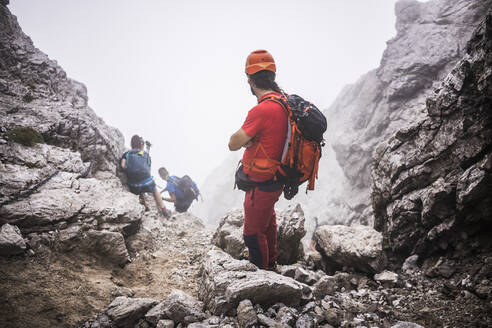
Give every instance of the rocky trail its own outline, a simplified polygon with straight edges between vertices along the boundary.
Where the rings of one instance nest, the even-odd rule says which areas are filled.
[[[141,232],[134,236],[128,244],[132,261],[121,268],[84,252],[73,251],[68,253],[58,253],[46,248],[33,256],[6,258],[0,256],[0,283],[2,287],[0,295],[0,303],[7,305],[0,307],[0,318],[2,318],[2,327],[27,327],[31,326],[42,327],[74,327],[101,311],[115,297],[120,295],[161,299],[166,297],[174,287],[196,296],[198,287],[197,279],[200,262],[210,245],[211,232],[206,229],[198,219],[186,214],[174,216],[167,221],[149,212],[143,218]]]
[[[236,222],[242,214],[236,211],[226,216],[212,239],[212,232],[204,227],[200,220],[188,214],[178,214],[167,220],[148,213],[143,218],[141,231],[127,240],[132,261],[122,268],[86,253],[77,251],[61,254],[46,248],[34,256],[0,257],[0,282],[2,286],[1,302],[9,306],[1,306],[2,327],[29,327],[34,323],[38,327],[155,327],[145,315],[153,306],[135,316],[138,306],[132,304],[133,300],[152,299],[154,306],[167,300],[174,289],[184,292],[191,301],[174,300],[178,304],[185,303],[168,315],[160,315],[160,321],[174,319],[175,325],[199,327],[245,327],[249,326],[284,327],[393,327],[400,321],[411,322],[426,327],[490,327],[492,323],[492,303],[483,299],[488,295],[472,290],[471,286],[478,282],[467,276],[473,266],[478,266],[477,280],[490,279],[492,274],[492,256],[482,258],[483,262],[430,260],[419,265],[415,258],[410,258],[401,268],[395,267],[394,272],[384,271],[382,275],[366,274],[355,271],[348,261],[344,271],[334,271],[328,274],[320,270],[326,263],[318,252],[309,252],[292,265],[279,265],[278,273],[268,272],[270,276],[258,278],[251,276],[247,286],[236,287],[240,299],[229,298],[226,305],[206,295],[222,283],[233,292],[234,279],[253,272],[260,274],[264,270],[257,270],[245,261],[238,261],[212,244],[219,243],[237,258],[237,250],[245,246],[233,235],[240,236],[241,224],[229,225],[225,222]],[[283,215],[292,215],[280,225],[302,236],[304,217],[298,208]],[[108,306],[118,297],[125,300],[122,306],[127,324],[117,323],[119,319],[116,315],[105,325],[103,313],[108,313]],[[282,284],[290,284],[296,280],[302,289],[309,288],[308,295],[300,294],[292,296],[282,290]],[[222,274],[214,267],[220,257],[223,262],[218,264],[228,272],[223,281],[207,277],[207,270],[213,271],[218,276]],[[197,311],[202,314],[194,319],[183,319],[182,311]],[[258,299],[258,287],[269,294],[269,300]],[[276,281],[281,287],[263,283],[271,280]],[[242,299],[252,299],[251,309],[247,311],[249,304]],[[419,327],[413,325],[395,327]],[[218,235],[226,236],[220,241]],[[350,263],[360,262],[360,258]],[[282,281],[286,277],[292,281]]]

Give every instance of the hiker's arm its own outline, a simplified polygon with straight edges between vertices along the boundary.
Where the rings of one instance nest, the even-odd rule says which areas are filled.
[[[126,170],[127,168],[126,163],[126,159],[122,159],[120,164],[122,168],[122,169]]]
[[[176,201],[175,193],[170,193],[170,196],[172,197],[168,198],[163,198],[164,201],[175,203]]]
[[[241,147],[246,146],[250,146],[248,144],[252,138],[246,134],[246,133],[241,127],[238,131],[233,134],[230,138],[229,145],[228,145],[230,150],[232,151],[236,151],[240,149]]]
[[[313,251],[317,252],[316,249],[316,244],[314,239],[311,239],[310,242],[309,248]]]

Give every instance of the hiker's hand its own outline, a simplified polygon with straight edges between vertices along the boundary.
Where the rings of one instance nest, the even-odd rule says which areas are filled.
[[[253,145],[254,141],[252,138],[251,140],[246,143],[243,147],[247,149],[248,148],[249,148]]]

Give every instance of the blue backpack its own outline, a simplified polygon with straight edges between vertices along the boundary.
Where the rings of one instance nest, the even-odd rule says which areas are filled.
[[[132,150],[127,152],[125,158],[127,167],[126,171],[129,183],[138,183],[149,178],[151,176],[150,171],[150,167],[151,161],[148,153],[142,150]]]
[[[180,199],[180,201],[186,203],[190,203],[194,200],[198,200],[198,196],[200,195],[200,192],[195,182],[187,175],[184,176],[180,178],[174,177],[173,176],[174,180],[173,183],[178,187],[182,194],[182,199]]]

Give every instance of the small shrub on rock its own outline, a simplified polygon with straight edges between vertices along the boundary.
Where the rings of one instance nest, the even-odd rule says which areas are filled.
[[[25,146],[31,147],[38,143],[44,143],[43,137],[38,131],[31,127],[15,127],[7,132],[7,136],[10,141],[21,144]]]

